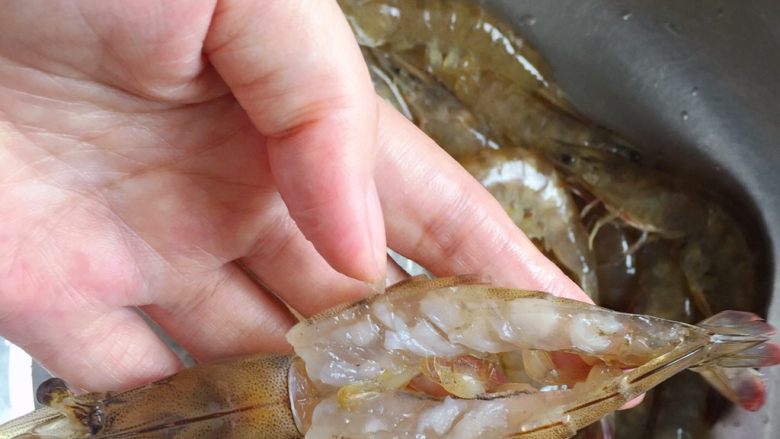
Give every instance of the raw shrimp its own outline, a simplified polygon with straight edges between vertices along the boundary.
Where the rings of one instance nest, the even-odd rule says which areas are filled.
[[[710,224],[709,204],[689,190],[689,184],[640,164],[639,155],[619,138],[594,125],[586,123],[566,104],[559,89],[555,86],[541,57],[506,27],[475,5],[460,1],[424,0],[342,0],[341,4],[361,44],[381,51],[407,73],[399,72],[400,84],[408,84],[423,107],[436,108],[435,96],[441,97],[441,115],[455,116],[450,138],[470,139],[468,126],[488,126],[491,137],[503,142],[543,151],[606,206],[610,215],[643,232],[671,239],[694,236]],[[704,241],[713,237],[714,232],[686,249],[685,265],[693,294],[703,294],[704,284],[712,284],[714,276],[707,274],[702,255],[714,254],[701,249],[719,240]],[[459,112],[448,111],[454,98],[441,87],[445,87],[483,121],[479,124],[470,119],[465,129],[461,129]],[[446,121],[440,117],[419,118],[420,124],[435,123],[438,128],[429,130],[446,133]],[[421,72],[432,75],[439,83],[422,78]],[[733,279],[743,278],[748,270],[741,270]],[[442,140],[447,134],[432,134]],[[456,156],[462,149],[453,147]]]
[[[747,313],[726,312],[696,326],[646,316],[625,314],[539,292],[494,288],[469,278],[415,279],[396,284],[387,293],[350,305],[338,307],[296,325],[287,335],[298,356],[255,357],[199,366],[152,384],[123,393],[75,395],[56,380],[39,389],[39,399],[50,406],[0,427],[0,438],[241,438],[245,437],[368,438],[565,438],[685,368],[719,365],[739,368],[780,364],[780,346],[768,340],[773,328]],[[499,355],[515,351],[541,352],[553,361],[556,373],[573,376],[567,369],[580,369],[581,378],[570,386],[511,381],[503,372]]]
[[[713,290],[717,272],[724,269],[733,272],[733,281],[722,287],[725,291],[752,275],[750,257],[708,262],[706,258],[719,252],[703,251],[718,242],[721,219],[710,215],[711,205],[690,190],[690,184],[640,163],[639,155],[622,140],[598,127],[584,122],[564,101],[560,92],[553,83],[541,58],[518,37],[479,7],[459,1],[420,0],[341,0],[361,44],[376,48],[400,70],[395,80],[401,92],[417,99],[420,104],[416,118],[421,125],[428,123],[435,139],[447,139],[447,117],[454,117],[449,138],[469,140],[474,137],[469,127],[478,126],[483,138],[493,138],[499,142],[541,150],[571,177],[605,205],[610,215],[595,226],[592,236],[613,217],[642,232],[669,239],[690,238],[692,243],[685,249],[684,266],[697,305],[708,289]],[[482,121],[460,117],[465,113],[449,111],[455,101],[443,86]],[[453,144],[452,151],[457,157],[465,150],[483,147],[485,143],[475,143],[463,148],[453,140],[443,140],[442,145]],[[740,237],[731,232],[734,256],[743,255]],[[739,270],[728,266],[728,261],[738,261]],[[746,310],[751,302],[746,300],[737,307]],[[422,77],[423,72],[435,78],[438,83]],[[419,117],[423,107],[429,109],[426,117]],[[436,96],[440,98],[439,112],[430,111],[437,108]],[[731,296],[753,297],[751,293]],[[634,244],[628,254],[640,247]],[[712,233],[699,233],[709,228]]]
[[[478,6],[461,1],[429,0],[340,0],[341,4],[360,43],[369,47],[381,47],[393,53],[418,69],[430,73],[495,131],[515,144],[544,151],[556,139],[584,146],[598,147],[632,157],[637,153],[614,135],[586,121],[566,103],[561,92],[549,77],[548,69],[540,56],[520,38]]]
[[[500,150],[484,150],[462,159],[461,163],[501,204],[516,224],[545,251],[552,254],[559,263],[573,275],[583,289],[596,303],[600,303],[598,295],[599,288],[596,276],[594,258],[588,245],[587,234],[580,220],[580,214],[564,182],[552,165],[536,154],[517,148],[504,148]]]
[[[391,293],[321,317],[294,328],[288,336],[305,365],[309,377],[328,396],[314,408],[307,437],[412,437],[423,434],[427,437],[567,437],[632,398],[686,367],[725,363],[735,354],[734,365],[749,365],[745,358],[762,358],[755,364],[768,364],[780,361],[777,344],[763,345],[772,329],[742,314],[725,313],[706,323],[729,329],[725,338],[707,329],[650,317],[623,314],[541,293],[492,288],[458,279],[434,280],[414,280],[392,289]],[[585,378],[571,387],[544,386],[480,379],[485,370],[501,366],[492,356],[518,350],[564,352],[587,359]],[[421,373],[421,361],[432,358],[471,358],[466,364],[476,364],[482,367],[442,367],[439,373],[424,377],[447,390],[457,390],[460,396],[437,398],[405,390]],[[322,339],[341,339],[336,343],[323,343]]]
[[[360,44],[369,47],[387,47],[397,52],[421,48],[425,49],[431,61],[458,74],[478,73],[483,69],[488,68],[516,81],[526,89],[548,88],[552,90],[551,96],[557,96],[562,105],[566,105],[561,93],[547,78],[549,71],[540,55],[531,49],[505,26],[488,15],[483,9],[472,3],[461,1],[423,0],[338,0],[349,21]]]

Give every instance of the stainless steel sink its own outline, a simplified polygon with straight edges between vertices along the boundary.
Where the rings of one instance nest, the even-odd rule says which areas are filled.
[[[557,80],[576,107],[593,119],[621,133],[649,155],[658,155],[666,166],[680,172],[690,173],[714,186],[753,234],[750,242],[761,262],[762,282],[759,287],[767,297],[769,321],[780,327],[780,300],[771,300],[772,293],[780,290],[780,200],[780,22],[780,1],[764,0],[750,2],[671,0],[565,0],[549,1],[519,0],[482,0],[509,23],[548,59]],[[777,438],[780,424],[780,368],[767,369],[768,397],[765,407],[756,414],[734,408],[715,426],[713,438]]]

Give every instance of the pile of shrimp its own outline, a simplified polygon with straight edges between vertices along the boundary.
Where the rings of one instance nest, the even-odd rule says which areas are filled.
[[[618,310],[641,313],[692,323],[727,309],[757,311],[755,260],[740,226],[712,196],[692,183],[655,167],[624,139],[588,121],[568,104],[553,81],[543,59],[507,26],[471,2],[436,0],[340,0],[362,48],[377,91],[461,163],[496,197],[519,227],[599,304]],[[617,415],[617,437],[634,437],[643,430],[648,438],[664,437],[669,431],[683,431],[691,437],[706,437],[707,398],[688,397],[679,411],[666,408],[669,393],[663,386],[634,413]],[[691,373],[668,385],[692,395],[707,395],[707,385]]]

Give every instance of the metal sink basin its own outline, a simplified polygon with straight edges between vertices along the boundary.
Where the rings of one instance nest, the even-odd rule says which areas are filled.
[[[755,232],[750,242],[760,261],[760,292],[768,296],[768,321],[780,327],[780,300],[771,300],[772,293],[780,290],[780,200],[780,40],[780,3],[772,0],[759,0],[751,2],[660,0],[656,1],[578,0],[539,1],[527,0],[483,0],[546,57],[556,78],[574,105],[589,117],[624,135],[649,156],[658,156],[667,167],[701,178],[721,193],[748,229]],[[780,368],[767,369],[768,395],[766,406],[756,414],[734,408],[714,427],[713,438],[776,438],[780,420]]]

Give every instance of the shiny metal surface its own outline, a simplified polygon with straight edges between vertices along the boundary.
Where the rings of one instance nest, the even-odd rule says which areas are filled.
[[[780,290],[780,156],[780,2],[769,0],[738,2],[723,0],[700,1],[682,0],[563,0],[549,1],[519,0],[482,0],[484,4],[495,9],[548,59],[556,78],[576,107],[588,116],[624,135],[649,155],[659,155],[664,164],[679,171],[692,173],[714,186],[734,208],[744,213],[740,219],[754,233],[751,244],[763,262],[764,282],[759,286],[767,296]],[[780,367],[768,370],[768,398],[765,407],[756,414],[734,409],[714,428],[714,438],[777,438],[780,426]],[[768,320],[780,326],[780,300],[768,301]]]

